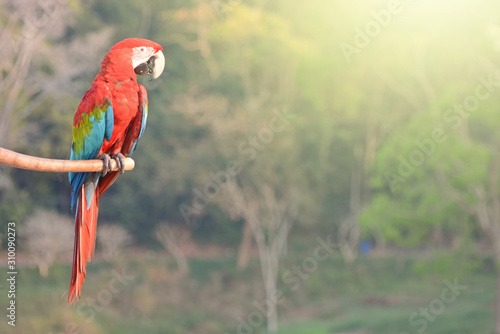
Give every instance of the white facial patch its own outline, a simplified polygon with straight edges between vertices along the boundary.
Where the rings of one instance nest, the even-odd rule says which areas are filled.
[[[141,47],[137,47],[133,48],[133,54],[132,58],[133,68],[135,68],[142,63],[144,63],[148,61],[150,57],[152,57],[155,53],[155,51],[153,47],[147,47],[143,46]]]

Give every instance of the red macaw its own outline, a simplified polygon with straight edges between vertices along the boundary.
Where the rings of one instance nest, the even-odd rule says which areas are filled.
[[[72,186],[72,196],[71,207],[75,211],[75,235],[72,272],[67,304],[79,299],[85,278],[87,262],[92,260],[94,254],[99,198],[124,170],[124,159],[132,154],[145,129],[148,112],[148,102],[146,89],[137,82],[136,75],[151,75],[154,80],[163,72],[165,61],[161,45],[146,39],[131,38],[122,41],[113,46],[101,63],[101,68],[89,90],[85,94],[75,114],[73,125],[73,138],[70,158],[74,160],[102,158],[104,165],[102,172],[87,172],[69,173],[69,180]],[[119,167],[119,172],[108,172],[111,166],[111,159],[115,159]]]

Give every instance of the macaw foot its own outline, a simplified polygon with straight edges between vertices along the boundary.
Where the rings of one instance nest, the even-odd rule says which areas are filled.
[[[111,159],[109,155],[107,154],[103,154],[99,156],[98,155],[97,159],[103,160],[103,168],[101,174],[101,176],[105,176],[111,169],[112,167],[111,163]]]
[[[97,157],[97,159],[103,160],[103,168],[101,174],[102,177],[106,176],[108,172],[112,169],[111,159],[115,160],[117,164],[118,170],[121,174],[123,174],[125,170],[125,157],[122,153],[112,154],[111,156],[107,154],[103,154]]]
[[[120,174],[124,174],[125,168],[125,157],[122,153],[118,153],[111,156],[111,158],[115,160],[117,164]]]

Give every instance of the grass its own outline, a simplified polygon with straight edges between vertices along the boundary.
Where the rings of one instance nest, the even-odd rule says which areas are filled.
[[[175,266],[167,259],[158,257],[153,259],[121,261],[116,263],[96,262],[89,264],[87,278],[81,299],[76,307],[67,307],[61,297],[68,285],[70,266],[66,264],[54,265],[46,279],[40,278],[35,268],[22,268],[18,270],[16,295],[17,317],[16,328],[9,327],[5,318],[0,323],[0,333],[113,333],[160,333],[164,334],[191,333],[209,334],[214,333],[265,333],[265,326],[238,331],[239,326],[256,308],[252,303],[265,301],[258,261],[252,262],[249,269],[239,272],[234,269],[234,260],[222,259],[190,261],[191,273],[189,277],[181,277],[174,271]],[[278,287],[285,293],[279,306],[280,334],[322,334],[345,333],[397,334],[406,333],[491,333],[494,321],[493,304],[495,296],[495,276],[490,267],[481,264],[474,266],[461,262],[464,258],[445,255],[447,265],[435,265],[444,261],[433,258],[424,261],[414,259],[363,257],[347,268],[340,258],[335,256],[319,264],[318,269],[300,281],[300,285],[293,289],[281,280],[283,274],[295,264],[301,264],[301,257],[283,259]],[[442,291],[447,288],[446,280],[453,283],[455,278],[460,285],[467,285],[452,302],[443,302]],[[110,285],[119,273],[125,273],[130,278],[111,293]],[[0,291],[0,309],[6,310],[8,299],[4,285]],[[449,300],[449,291],[444,294]],[[467,258],[469,262],[479,260]]]

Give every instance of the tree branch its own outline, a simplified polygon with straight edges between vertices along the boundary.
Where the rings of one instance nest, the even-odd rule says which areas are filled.
[[[103,161],[98,159],[90,160],[65,160],[49,159],[30,156],[11,151],[0,147],[0,165],[5,165],[17,168],[45,172],[98,172],[103,170]],[[134,161],[130,158],[125,158],[125,170],[132,170],[135,166]],[[115,160],[111,160],[112,167],[111,171],[117,171],[118,169]]]

